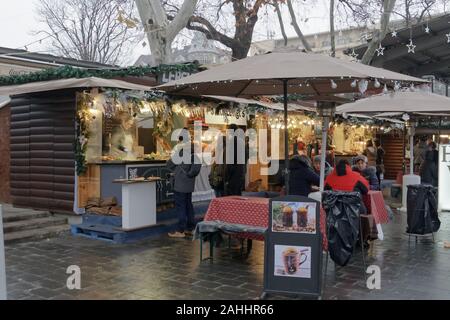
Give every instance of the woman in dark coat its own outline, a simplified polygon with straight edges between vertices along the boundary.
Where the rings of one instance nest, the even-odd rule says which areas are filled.
[[[312,185],[318,186],[320,183],[320,177],[314,171],[311,164],[309,159],[306,156],[296,155],[291,158],[289,166],[290,173],[289,178],[289,194],[292,195],[308,196],[309,194],[313,192]]]

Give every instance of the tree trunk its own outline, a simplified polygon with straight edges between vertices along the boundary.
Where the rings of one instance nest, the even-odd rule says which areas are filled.
[[[330,0],[330,28],[331,56],[334,57],[335,57],[336,53],[335,34],[334,19],[334,14],[335,2],[334,0]]]
[[[234,60],[238,60],[242,59],[247,58],[248,53],[250,48],[249,46],[244,46],[240,45],[232,48],[232,59]]]
[[[378,30],[372,40],[371,40],[365,53],[360,62],[367,65],[371,63],[373,57],[378,46],[385,37],[388,31],[389,22],[396,0],[384,0],[383,5],[383,14],[381,18],[380,25],[380,30]]]
[[[187,24],[189,19],[193,14],[198,1],[199,0],[185,0],[182,6],[175,17],[172,22],[169,23],[161,1],[159,0],[135,0],[149,43],[153,60],[155,65],[172,63],[171,50],[172,43],[176,36]]]
[[[282,15],[280,8],[280,7],[277,0],[275,0],[273,3],[274,6],[276,10],[280,26],[281,31],[284,41],[284,46],[287,46],[288,43],[288,39],[285,30]]]
[[[291,23],[294,28],[306,51],[310,52],[312,49],[301,31],[296,19],[295,13],[293,8],[291,0],[287,0],[287,3],[291,18]]]

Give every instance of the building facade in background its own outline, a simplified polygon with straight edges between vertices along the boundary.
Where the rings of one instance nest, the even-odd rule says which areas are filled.
[[[198,61],[200,65],[209,66],[228,63],[231,62],[231,52],[220,48],[215,45],[213,41],[208,40],[203,33],[196,32],[190,44],[183,47],[183,49],[178,49],[173,52],[172,57],[173,63],[183,63],[187,62]],[[141,55],[135,63],[135,66],[155,66],[154,60],[151,55]]]

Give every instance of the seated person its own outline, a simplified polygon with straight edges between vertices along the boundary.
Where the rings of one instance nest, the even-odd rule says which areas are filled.
[[[352,170],[359,173],[368,181],[370,186],[370,190],[380,190],[380,184],[378,178],[376,174],[376,167],[370,166],[368,166],[368,161],[367,157],[363,155],[360,155],[355,158],[354,163],[355,164],[352,168]]]
[[[320,172],[321,156],[319,155],[317,156],[315,156],[313,160],[313,165],[315,173],[319,175],[320,177]],[[327,161],[325,164],[325,177],[327,177],[332,171],[333,170],[331,166]]]
[[[326,178],[325,183],[325,190],[353,192],[358,192],[362,195],[366,195],[369,190],[369,184],[367,180],[358,173],[353,171],[352,170],[347,160],[343,159],[338,162],[338,163],[332,173]],[[361,201],[360,214],[366,214],[367,210],[361,196]]]
[[[309,158],[303,155],[294,155],[291,159],[289,165],[290,174],[289,175],[289,195],[298,195],[307,197],[309,194],[313,192],[312,186],[314,185],[318,186],[320,183],[320,177],[314,171],[311,165]]]

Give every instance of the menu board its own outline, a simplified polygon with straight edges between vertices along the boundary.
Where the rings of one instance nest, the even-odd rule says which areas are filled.
[[[269,293],[288,293],[320,297],[321,293],[322,267],[322,238],[320,230],[320,203],[310,198],[299,196],[288,196],[271,199],[269,209],[269,227],[266,234],[264,272],[264,297]]]

